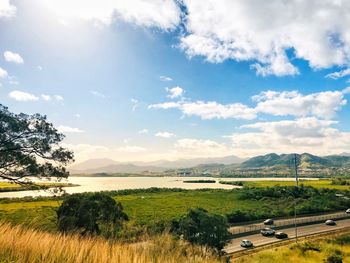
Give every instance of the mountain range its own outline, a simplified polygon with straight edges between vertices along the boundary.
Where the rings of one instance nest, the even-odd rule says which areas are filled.
[[[272,153],[264,155],[258,156],[248,159],[244,159],[234,156],[229,156],[217,158],[204,158],[182,159],[174,161],[162,160],[151,162],[141,162],[125,163],[106,158],[102,159],[91,159],[69,167],[69,171],[73,174],[117,173],[161,173],[171,169],[176,170],[186,168],[193,170],[203,171],[215,169],[215,170],[256,169],[260,169],[271,168],[275,169],[288,167],[292,167],[294,164],[294,154],[281,154]],[[349,168],[350,168],[350,154],[344,153],[340,155],[318,156],[307,153],[297,154],[297,158],[300,169]]]
[[[71,166],[67,169],[73,174],[78,174],[109,173],[132,173],[153,172],[151,173],[163,172],[169,169],[173,169],[188,168],[195,167],[199,165],[212,164],[216,163],[225,165],[234,164],[240,163],[246,160],[235,156],[224,156],[226,157],[204,158],[184,159],[174,160],[176,161],[161,160],[150,162],[133,162],[128,163],[120,162],[110,159],[106,158],[100,159],[91,159]]]
[[[314,169],[336,167],[350,167],[350,156],[340,155],[335,155],[325,156],[321,157],[307,153],[297,154],[297,162],[300,168],[308,169]],[[275,153],[271,153],[266,155],[254,157],[240,164],[239,168],[247,168],[284,167],[290,167],[294,165],[294,154],[283,154],[279,155]]]

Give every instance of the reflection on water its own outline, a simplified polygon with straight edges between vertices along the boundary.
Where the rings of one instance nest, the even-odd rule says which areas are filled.
[[[265,180],[292,181],[294,178],[219,178],[197,177],[71,177],[67,180],[63,180],[60,182],[66,183],[66,182],[80,185],[76,187],[70,187],[62,188],[68,193],[73,193],[90,192],[114,190],[133,189],[156,187],[161,188],[171,188],[194,189],[208,188],[215,189],[230,189],[237,188],[237,186],[219,184],[219,180],[230,181],[250,181]],[[41,191],[28,191],[8,192],[0,193],[0,198],[22,197],[29,196],[53,196],[52,192],[39,190]],[[217,181],[214,183],[184,183],[183,180],[208,180],[208,179]]]

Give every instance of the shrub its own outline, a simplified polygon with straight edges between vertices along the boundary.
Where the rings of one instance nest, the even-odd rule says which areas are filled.
[[[58,225],[59,230],[63,232],[77,232],[83,235],[90,234],[102,234],[108,237],[115,234],[116,230],[120,227],[123,221],[128,220],[127,216],[123,211],[122,205],[109,196],[101,193],[94,193],[92,194],[75,194],[67,197],[58,209],[57,211]]]
[[[191,243],[200,245],[204,245],[215,248],[220,251],[225,245],[231,236],[227,229],[228,225],[226,220],[224,216],[208,213],[206,210],[199,208],[195,209],[190,209],[187,215],[183,217],[177,222],[173,222],[173,229],[179,234],[183,236],[183,238]]]

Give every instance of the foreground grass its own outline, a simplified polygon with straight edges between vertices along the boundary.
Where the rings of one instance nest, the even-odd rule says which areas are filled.
[[[309,186],[320,189],[323,188],[335,189],[342,190],[350,190],[350,186],[348,185],[333,185],[331,180],[300,180],[299,183],[300,185]],[[266,180],[268,181],[248,181],[240,182],[243,186],[248,187],[264,187],[285,186],[295,186],[295,181],[272,181]],[[237,185],[237,182],[225,181],[223,180],[219,183]]]
[[[343,234],[336,237],[330,237],[315,241],[305,241],[298,244],[294,244],[271,249],[264,250],[255,254],[243,257],[239,259],[232,260],[232,262],[239,263],[269,263],[273,262],[296,263],[313,263],[328,262],[332,263],[339,262],[350,262],[350,235],[348,232],[347,234]],[[331,261],[331,258],[341,259],[343,261]]]
[[[0,262],[10,262],[25,263],[29,262],[42,263],[59,263],[63,262],[72,263],[116,263],[120,262],[124,263],[169,262],[221,262],[209,249],[189,245],[189,244],[182,241],[174,240],[170,235],[166,234],[141,242],[132,244],[120,243],[99,238],[88,237],[84,237],[73,235],[66,235],[54,234],[25,228],[22,226],[12,226],[6,223],[0,222]]]

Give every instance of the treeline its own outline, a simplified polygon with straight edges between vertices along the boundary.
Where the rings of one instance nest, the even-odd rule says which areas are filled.
[[[299,187],[276,186],[272,187],[256,188],[244,188],[239,190],[239,199],[244,200],[256,201],[261,205],[259,209],[249,210],[237,209],[226,215],[229,223],[237,223],[261,219],[292,216],[294,213],[294,206],[296,203],[296,209],[298,214],[307,214],[323,212],[328,212],[340,210],[344,210],[350,207],[349,191],[342,191],[324,188],[319,189],[303,185]]]

